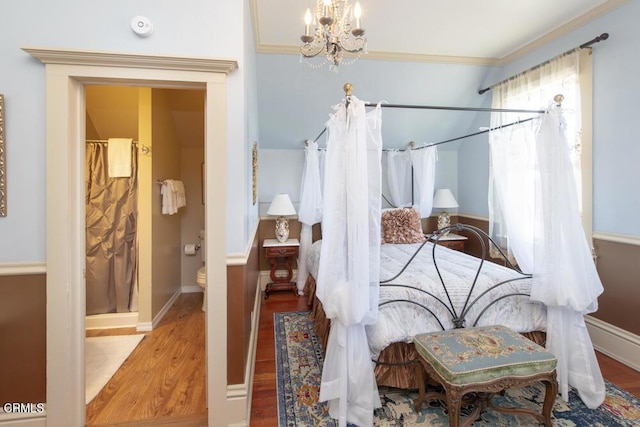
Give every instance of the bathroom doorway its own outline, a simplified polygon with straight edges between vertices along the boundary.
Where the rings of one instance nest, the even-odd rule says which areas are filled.
[[[195,280],[197,271],[203,265],[201,254],[186,255],[181,249],[186,245],[198,244],[205,220],[204,187],[204,117],[205,91],[200,89],[176,89],[106,85],[87,85],[85,89],[86,105],[86,151],[88,156],[96,149],[105,155],[89,156],[85,167],[87,203],[87,286],[97,279],[109,280],[115,268],[123,278],[110,279],[112,283],[98,283],[98,296],[94,297],[94,290],[87,288],[87,329],[111,327],[135,326],[141,331],[152,329],[168,300],[178,292],[200,292]],[[129,172],[135,170],[133,176],[108,178],[108,148],[113,141],[129,140],[131,145],[124,149],[131,154],[126,165]],[[163,212],[163,185],[168,179],[180,181],[185,189],[185,206],[174,212]],[[119,267],[110,257],[118,249],[119,258],[127,257]],[[99,301],[114,295],[121,295],[120,301]],[[98,181],[93,189],[89,182]],[[121,291],[112,289],[121,286]]]
[[[84,395],[84,333],[85,299],[83,270],[85,253],[84,230],[84,161],[79,154],[85,141],[84,120],[84,86],[90,84],[147,86],[152,87],[205,89],[205,126],[206,200],[226,199],[226,166],[227,74],[238,68],[236,62],[222,59],[126,55],[91,51],[23,48],[30,54],[45,65],[46,85],[46,170],[47,348],[47,425],[84,425],[85,412]],[[220,414],[229,414],[230,399],[227,395],[227,367],[226,344],[227,325],[226,286],[216,286],[208,289],[206,329],[208,422],[210,426],[220,425]],[[205,222],[207,249],[206,262],[207,276],[226,284],[225,226],[213,226],[225,223],[225,203],[210,204],[206,205]]]
[[[190,415],[206,414],[204,366],[204,312],[188,310],[194,298],[181,295],[201,291],[196,284],[196,272],[202,265],[202,258],[182,251],[185,246],[196,243],[205,222],[202,166],[204,162],[204,113],[205,91],[200,89],[175,89],[127,86],[85,85],[86,122],[86,248],[86,319],[87,339],[85,357],[87,404],[87,425],[124,422],[156,417],[156,413]],[[146,411],[129,412],[125,402],[152,395],[164,402],[173,402],[174,390],[154,381],[152,365],[157,360],[157,369],[168,369],[165,380],[174,384],[173,389],[194,390],[177,408],[159,405]],[[191,347],[201,362],[185,364],[190,371],[172,379],[170,365],[161,360],[182,360],[179,348]],[[165,182],[182,182],[185,205],[176,210],[165,211]],[[98,373],[115,358],[122,362],[125,356],[128,364],[113,367],[113,377],[106,383],[94,384]],[[156,333],[155,328],[178,328],[174,334]],[[118,350],[124,345],[130,353],[127,357]],[[150,355],[149,362],[142,364],[139,359]],[[151,329],[147,334],[149,339],[135,340]],[[139,390],[140,397],[136,399],[133,390]],[[101,360],[101,366],[96,366],[95,359]],[[103,348],[96,354],[96,347]]]

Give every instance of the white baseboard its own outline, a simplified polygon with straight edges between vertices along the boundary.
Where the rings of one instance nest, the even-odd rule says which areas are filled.
[[[594,317],[586,315],[585,320],[594,348],[604,354],[636,370],[640,371],[640,336],[631,333]]]
[[[36,415],[27,413],[21,414],[7,413],[3,412],[0,407],[0,426],[23,427],[46,427],[47,424],[46,419],[46,410],[42,413]]]
[[[156,315],[151,322],[139,322],[136,328],[138,332],[146,332],[151,331],[157,327],[157,326],[176,300],[182,293],[181,288],[178,288],[172,296],[162,308]]]
[[[136,327],[138,323],[138,312],[130,312],[128,313],[113,313],[90,315],[85,317],[85,329],[89,330],[110,329],[115,328]]]
[[[181,293],[199,293],[203,292],[202,288],[198,285],[185,285],[181,287]]]
[[[259,278],[259,286],[261,291],[265,291],[266,287],[267,284],[271,281],[270,276],[270,272],[268,271],[260,271]]]

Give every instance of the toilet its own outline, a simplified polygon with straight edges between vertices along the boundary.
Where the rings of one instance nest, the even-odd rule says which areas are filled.
[[[203,266],[198,269],[196,276],[196,283],[202,288],[203,292],[203,303],[202,310],[206,312],[206,267],[205,263],[206,259],[205,242],[205,230],[200,230],[200,249]]]

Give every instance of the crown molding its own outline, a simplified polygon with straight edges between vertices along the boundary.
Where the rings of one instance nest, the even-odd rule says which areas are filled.
[[[369,51],[368,53],[360,55],[359,60],[381,60],[407,62],[444,63],[470,65],[487,65],[491,66],[500,65],[500,60],[496,58],[490,58],[470,57],[439,55],[416,54],[397,52]],[[300,55],[300,51],[298,47],[285,45],[270,45],[258,44],[256,41],[256,53],[273,54],[281,54]]]
[[[200,57],[190,57],[159,55],[122,53],[99,51],[88,51],[72,49],[63,49],[32,47],[22,47],[21,49],[45,64],[83,65],[90,66],[116,66],[149,69],[159,69],[166,70],[228,73],[238,68],[237,60]]]

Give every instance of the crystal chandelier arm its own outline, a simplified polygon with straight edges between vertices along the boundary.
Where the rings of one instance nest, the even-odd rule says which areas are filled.
[[[343,50],[353,53],[359,52],[363,50],[366,44],[366,39],[363,37],[359,37],[351,38],[348,32],[343,32],[340,36],[338,43]]]
[[[308,57],[313,57],[317,55],[321,52],[326,49],[326,41],[323,33],[320,27],[315,29],[315,33],[311,40],[306,42],[300,47],[300,51],[303,56]]]

